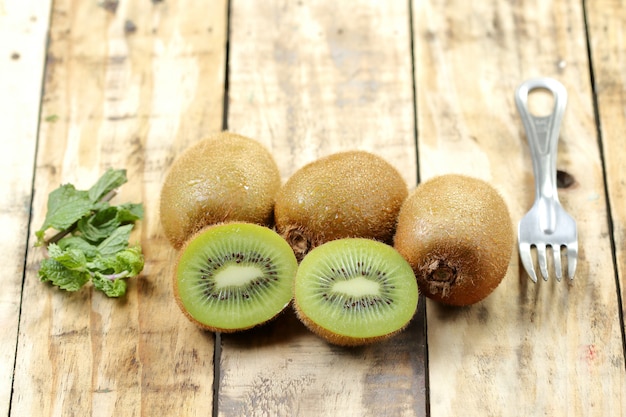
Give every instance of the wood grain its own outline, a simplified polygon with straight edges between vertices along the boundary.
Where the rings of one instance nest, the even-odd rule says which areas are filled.
[[[626,291],[624,279],[626,272],[626,171],[622,163],[626,158],[626,147],[624,147],[624,134],[626,127],[626,11],[621,3],[613,1],[597,1],[587,7],[589,38],[599,119],[598,120],[604,154],[604,160],[611,211],[617,270],[620,282],[622,306],[626,305]]]
[[[321,156],[348,149],[360,149],[375,152],[394,164],[410,185],[416,184],[416,178],[410,50],[409,16],[406,3],[396,1],[377,6],[364,1],[345,6],[324,2],[285,4],[274,1],[263,7],[249,0],[233,4],[231,39],[232,46],[228,118],[228,128],[253,137],[272,147],[284,179],[303,165]]]
[[[238,1],[232,3],[228,123],[229,129],[258,139],[272,149],[284,179],[306,163],[324,155],[347,149],[363,149],[377,153],[396,166],[411,186],[416,183],[413,107],[408,3],[403,1],[381,2],[268,2]],[[301,415],[306,416],[336,415],[347,416],[395,415],[400,416],[425,415],[423,337],[423,325],[418,318],[406,332],[388,342],[364,348],[342,349],[331,346],[310,334],[290,312],[273,322],[246,335],[222,336],[222,355],[219,386],[219,416]]]
[[[468,3],[459,1],[416,2],[414,8],[420,168],[424,178],[447,172],[461,172],[491,181],[508,202],[515,224],[531,206],[534,194],[530,157],[521,123],[513,103],[513,90],[522,81],[533,76],[549,76],[559,79],[569,91],[569,102],[562,130],[557,166],[574,177],[575,184],[559,192],[564,207],[578,220],[580,251],[578,271],[573,283],[551,281],[532,284],[520,268],[516,252],[504,281],[486,301],[466,309],[447,309],[429,302],[427,306],[430,405],[432,416],[477,415],[594,415],[624,415],[626,386],[618,303],[608,230],[602,168],[597,141],[581,2],[554,1]]]
[[[626,414],[626,371],[622,314],[626,257],[625,152],[622,137],[626,127],[626,57],[624,49],[626,14],[620,2],[571,0],[474,2],[447,0],[370,2],[212,0],[146,1],[0,0],[0,123],[3,127],[0,222],[4,232],[0,247],[9,257],[2,267],[5,287],[0,299],[0,322],[5,333],[0,345],[0,416],[152,416],[156,415],[285,416],[458,416],[617,416]],[[213,364],[215,335],[195,329],[174,304],[170,284],[175,253],[164,239],[159,223],[158,198],[163,178],[174,158],[191,143],[223,127],[257,139],[273,150],[284,180],[306,163],[333,152],[357,148],[375,152],[394,164],[411,186],[421,179],[453,171],[487,179],[504,195],[515,224],[533,203],[533,176],[526,137],[512,99],[518,83],[534,76],[551,76],[564,83],[570,95],[559,144],[558,168],[573,178],[573,184],[558,191],[562,204],[579,221],[580,257],[575,282],[531,282],[521,268],[515,250],[506,279],[489,298],[470,308],[454,309],[422,300],[415,320],[402,335],[381,344],[351,350],[327,345],[304,328],[290,310],[269,324],[241,334],[222,336],[218,364]],[[128,168],[129,179],[114,202],[143,201],[147,214],[132,236],[144,249],[147,267],[122,300],[110,300],[88,287],[71,295],[39,283],[36,271],[42,255],[29,238],[44,219],[47,193],[66,181],[86,189],[110,166]],[[227,34],[228,6],[232,15]]]
[[[3,278],[3,289],[0,295],[0,326],[4,333],[0,344],[0,415],[8,415],[13,378],[24,267],[28,238],[27,232],[29,219],[40,100],[45,58],[46,37],[50,7],[49,1],[0,1],[0,88],[0,125],[3,129],[2,140],[3,151],[0,155],[0,164],[2,171],[0,178],[0,228],[2,232],[0,239],[0,250],[5,258],[0,267],[0,274]]]
[[[16,415],[210,415],[212,408],[214,337],[199,331],[186,320],[172,299],[171,278],[175,254],[161,234],[158,213],[158,198],[165,171],[177,153],[209,132],[222,129],[227,14],[225,1],[135,2],[93,2],[58,0],[53,6],[35,181],[33,228],[38,228],[44,217],[47,194],[61,183],[72,182],[79,188],[88,188],[107,167],[127,168],[129,183],[123,186],[115,201],[144,202],[146,216],[130,240],[140,241],[147,261],[142,276],[130,282],[127,296],[120,300],[109,299],[87,287],[71,295],[39,283],[36,272],[42,253],[29,252],[20,329],[12,412]]]

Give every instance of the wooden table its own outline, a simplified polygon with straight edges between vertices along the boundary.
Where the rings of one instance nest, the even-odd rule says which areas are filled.
[[[623,309],[626,268],[626,146],[626,8],[620,0],[479,1],[451,0],[377,1],[127,0],[0,0],[0,125],[2,129],[0,222],[3,284],[0,299],[0,318],[4,335],[0,344],[0,414],[15,416],[487,416],[626,416],[626,386]],[[264,327],[237,335],[216,335],[198,330],[184,318],[172,298],[171,278],[175,253],[164,238],[159,222],[158,198],[165,171],[180,151],[209,133],[226,129],[258,139],[273,151],[284,180],[305,163],[334,152],[355,148],[375,152],[395,165],[409,184],[451,171],[488,179],[504,196],[515,224],[533,203],[534,191],[529,150],[512,95],[519,82],[534,76],[555,77],[567,87],[569,100],[560,141],[558,167],[575,181],[558,191],[564,207],[579,221],[580,257],[575,282],[531,282],[521,268],[516,251],[504,281],[488,299],[469,308],[449,309],[423,299],[411,327],[393,340],[363,348],[346,349],[330,346],[311,334],[289,313]],[[126,168],[130,179],[116,201],[142,201],[147,212],[132,238],[142,244],[147,266],[122,300],[109,299],[87,287],[76,293],[64,293],[39,282],[36,272],[43,253],[33,247],[33,233],[44,221],[47,193],[66,181],[87,189],[107,167]]]

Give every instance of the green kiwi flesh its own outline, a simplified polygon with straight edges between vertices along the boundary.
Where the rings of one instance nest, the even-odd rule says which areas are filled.
[[[418,301],[418,287],[411,267],[391,246],[377,241],[361,238],[344,238],[325,243],[310,251],[303,259],[296,275],[294,286],[294,307],[299,318],[309,329],[329,342],[338,345],[351,346],[362,345],[385,339],[404,329],[416,312]]]
[[[398,213],[402,203],[408,194],[408,188],[403,178],[393,166],[381,157],[365,151],[347,151],[326,156],[308,164],[296,171],[280,189],[276,195],[275,212],[276,229],[292,246],[299,260],[311,249],[325,242],[336,239],[352,237],[369,238],[391,244],[393,237]]]
[[[238,221],[269,225],[273,222],[274,198],[281,184],[279,170],[270,152],[258,142],[247,137],[228,132],[218,132],[198,142],[188,148],[175,159],[167,174],[162,187],[160,199],[160,219],[165,235],[175,249],[179,249],[190,236],[207,225],[230,221]]]
[[[473,304],[484,299],[498,286],[506,274],[512,255],[514,244],[514,234],[510,215],[505,202],[492,185],[480,179],[454,174],[437,176],[420,184],[405,201],[399,214],[394,246],[411,265],[415,273],[421,293],[434,300],[448,305],[463,306]]]
[[[292,250],[282,237],[269,228],[255,224],[232,222],[207,227],[192,237],[185,245],[181,251],[175,271],[174,282],[174,294],[180,308],[189,319],[200,327],[213,331],[232,332],[248,329],[266,322],[276,316],[291,302],[293,282],[298,265]]]

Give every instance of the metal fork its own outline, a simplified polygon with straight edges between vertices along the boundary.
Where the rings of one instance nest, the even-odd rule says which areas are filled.
[[[535,179],[535,201],[531,209],[521,220],[518,227],[518,241],[520,257],[525,269],[533,281],[538,282],[532,255],[532,248],[536,249],[537,262],[544,280],[548,281],[548,247],[552,253],[555,277],[559,282],[563,276],[561,258],[563,249],[567,260],[567,274],[571,281],[574,277],[578,255],[578,242],[576,222],[562,207],[558,198],[556,180],[556,160],[559,131],[567,100],[567,91],[562,84],[552,78],[535,78],[523,82],[515,91],[515,101],[525,129],[531,152]],[[535,89],[547,90],[553,94],[554,105],[551,114],[544,116],[534,116],[528,108],[528,94]]]

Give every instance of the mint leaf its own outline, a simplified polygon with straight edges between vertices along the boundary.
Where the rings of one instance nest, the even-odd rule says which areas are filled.
[[[131,223],[143,219],[144,214],[143,205],[139,204],[128,203],[117,206],[117,220],[122,224]]]
[[[124,249],[128,246],[128,242],[133,225],[131,224],[127,225],[121,226],[113,231],[110,236],[109,236],[98,245],[97,248],[99,252],[103,257],[114,254]]]
[[[127,182],[126,170],[121,169],[117,170],[109,168],[89,190],[88,192],[90,200],[95,203],[102,199],[108,193],[118,188],[122,185]]]
[[[122,279],[118,279],[112,280],[100,274],[96,274],[93,278],[93,284],[95,288],[99,290],[104,292],[108,297],[119,297],[125,295],[127,286],[126,280]]]
[[[88,268],[96,274],[98,274],[111,280],[138,275],[144,267],[144,260],[140,247],[132,247],[106,257],[98,257],[88,264]]]
[[[88,266],[94,271],[92,279],[95,287],[100,290],[105,292],[109,297],[117,297],[125,294],[126,288],[125,278],[138,275],[142,270],[144,266],[144,259],[140,247],[132,247],[106,257],[100,257]]]
[[[49,244],[49,254],[50,258],[58,262],[66,268],[71,270],[86,271],[87,259],[84,252],[74,248],[69,248],[63,251],[57,244]]]
[[[95,289],[102,291],[109,297],[118,297],[125,294],[127,285],[126,279],[136,276],[141,272],[144,266],[144,260],[140,246],[129,248],[129,238],[135,222],[143,218],[144,212],[142,204],[127,203],[116,206],[109,203],[115,189],[127,182],[125,170],[108,169],[88,191],[76,190],[72,184],[66,184],[51,192],[48,199],[48,211],[42,228],[35,232],[37,239],[36,246],[47,246],[47,258],[43,260],[38,273],[41,281],[50,283],[68,291],[75,291],[91,280]],[[59,233],[47,241],[43,237],[48,228],[57,229]]]
[[[100,243],[114,232],[118,228],[122,225],[127,224],[131,224],[143,217],[143,206],[140,204],[127,204],[118,206],[109,206],[98,211],[92,216],[83,217],[77,224],[77,230],[84,239],[89,242],[96,245]]]
[[[117,274],[127,270],[129,276],[137,275],[143,270],[144,264],[144,258],[139,247],[134,247],[128,248],[115,254],[114,264],[112,265]]]
[[[97,245],[113,233],[121,224],[117,218],[118,208],[111,206],[109,206],[95,213],[94,215],[82,218],[77,225],[77,230],[80,234],[82,238],[91,243]]]
[[[42,282],[49,282],[62,289],[69,291],[77,291],[90,280],[91,276],[89,272],[69,269],[59,262],[50,258],[42,261],[38,274]]]
[[[58,247],[64,250],[71,249],[75,249],[83,252],[88,259],[92,259],[97,255],[98,251],[96,247],[88,242],[80,236],[68,236],[58,241]]]
[[[47,215],[41,228],[36,232],[37,242],[39,246],[44,244],[44,234],[47,229],[52,228],[59,230],[69,229],[77,221],[91,212],[93,204],[90,200],[89,195],[86,191],[76,190],[74,186],[70,184],[65,184],[50,193],[47,204]]]

